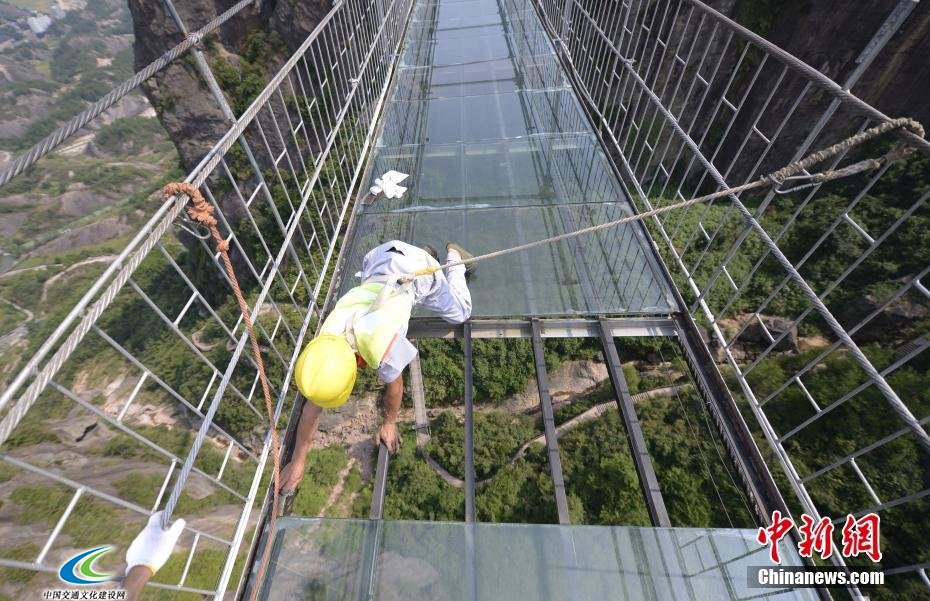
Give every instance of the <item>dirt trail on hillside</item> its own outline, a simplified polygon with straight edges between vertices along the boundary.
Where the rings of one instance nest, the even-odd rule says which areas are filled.
[[[70,266],[64,270],[54,275],[43,283],[42,292],[40,299],[40,303],[44,303],[47,298],[49,290],[55,283],[68,274],[75,270],[87,265],[104,262],[109,263],[116,259],[117,255],[105,255],[90,258],[80,261]]]
[[[350,457],[349,461],[343,469],[338,473],[338,481],[332,490],[328,499],[320,511],[320,516],[325,516],[328,510],[332,508],[335,503],[342,494],[345,488],[346,481],[352,469],[357,463],[356,459]]]

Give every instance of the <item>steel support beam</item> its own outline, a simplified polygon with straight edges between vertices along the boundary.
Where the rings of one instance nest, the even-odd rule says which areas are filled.
[[[546,369],[544,351],[539,320],[532,320],[531,324],[532,332],[532,340],[541,410],[551,475],[553,482],[559,524],[570,524],[565,487],[554,422],[554,417],[549,390],[548,376]]]
[[[468,322],[464,326],[464,387],[465,469],[465,522],[476,522],[475,498],[476,482],[474,463],[474,417],[473,394],[473,361],[471,332],[472,326]]]
[[[390,454],[387,448],[384,444],[380,444],[378,450],[378,456],[374,478],[371,504],[369,518],[375,520],[381,520],[383,515],[383,511],[386,488],[387,470],[388,472]]]
[[[671,317],[623,317],[604,320],[612,336],[621,337],[669,337],[678,335],[675,322]],[[601,337],[599,320],[591,318],[552,319],[538,319],[540,338],[586,338]],[[472,339],[491,338],[532,338],[531,320],[525,319],[476,319],[469,322]],[[464,338],[464,326],[452,324],[437,318],[415,318],[410,321],[409,334],[410,338]]]
[[[364,527],[364,536],[361,563],[362,567],[358,571],[359,579],[359,585],[357,589],[358,601],[371,601],[375,598],[378,570],[378,561],[380,553],[380,547],[383,535],[384,522],[380,518],[366,523]],[[385,448],[382,444],[381,449],[387,453]]]
[[[643,491],[652,524],[659,527],[671,527],[669,518],[649,454],[628,386],[623,373],[618,352],[606,320],[600,320],[601,340],[604,352],[604,357],[616,397],[616,401],[627,432],[627,438]]]
[[[420,359],[418,354],[409,365],[410,390],[414,405],[414,427],[417,438],[417,444],[418,448],[426,444],[429,439],[429,421],[426,410],[425,403],[425,393]]]
[[[706,401],[714,420],[754,506],[758,523],[765,524],[774,509],[788,515],[787,507],[740,411],[721,376],[706,345],[698,332],[697,327],[690,315],[678,316],[679,327],[679,341],[702,397]]]
[[[477,563],[475,538],[476,532],[476,480],[474,462],[474,417],[473,394],[473,367],[472,338],[471,333],[472,327],[470,322],[466,322],[463,326],[464,344],[464,422],[465,434],[465,520],[467,524],[465,528],[466,564],[466,600],[473,601],[478,599]]]
[[[365,534],[363,556],[364,568],[361,572],[367,580],[359,590],[360,597],[358,601],[371,601],[374,597],[376,583],[378,558],[382,535],[383,525],[383,511],[390,454],[385,444],[380,444],[378,448],[378,456],[374,479],[369,517],[374,522],[368,524]]]

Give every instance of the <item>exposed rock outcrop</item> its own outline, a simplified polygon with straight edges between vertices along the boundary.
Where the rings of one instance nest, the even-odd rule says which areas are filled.
[[[228,128],[229,122],[199,76],[193,60],[186,59],[175,62],[146,83],[144,90],[178,150],[185,170],[193,168]],[[237,65],[248,35],[259,30],[276,34],[291,52],[296,49],[330,9],[330,0],[314,0],[295,2],[288,0],[263,0],[249,6],[228,21],[204,43],[211,56],[220,56],[231,65]],[[135,61],[137,69],[143,67],[179,42],[182,35],[161,0],[128,0],[135,31]],[[234,4],[236,0],[192,0],[174,3],[179,15],[190,30],[199,28]],[[276,67],[287,58],[286,53],[277,52],[270,62],[267,77],[273,75]],[[231,105],[236,99],[229,99]]]
[[[703,140],[703,151],[714,154],[716,166],[726,166],[728,182],[741,182],[755,172],[766,173],[787,164],[834,99],[817,85],[808,88],[800,105],[793,106],[809,81],[769,56],[763,65],[761,51],[738,36],[732,39],[703,16],[687,19],[680,17],[670,38],[683,41],[682,54],[689,48],[700,49],[700,60],[692,56],[686,73],[671,51],[644,62],[640,69],[654,74],[649,80],[655,91],[678,89],[665,82],[694,81],[699,63],[702,77],[710,80],[710,91],[690,94],[678,93],[672,110],[695,140]],[[709,0],[707,4],[843,85],[861,64],[856,61],[898,3],[879,0],[865,0],[841,5],[807,0]],[[852,93],[891,117],[910,116],[926,124],[930,119],[930,104],[926,103],[922,89],[930,73],[930,5],[916,2],[912,13],[851,88]],[[855,132],[864,120],[862,115],[843,107],[832,115],[823,132],[814,141],[811,150],[836,142]],[[712,110],[725,91],[730,102],[743,103],[732,122],[730,109]],[[767,137],[778,131],[778,138],[757,166],[765,142],[751,131],[754,126]],[[653,2],[648,10],[657,12],[656,23],[660,22],[665,3]],[[728,132],[720,148],[716,147],[724,132]],[[651,36],[665,28],[654,27]],[[757,124],[756,119],[764,108],[764,113]],[[750,50],[742,60],[744,48]],[[654,44],[654,39],[640,44]]]
[[[307,0],[299,2],[280,0],[276,2],[266,2],[272,7],[267,20],[267,27],[273,31],[277,32],[290,50],[295,51],[331,8],[332,3],[328,0]]]
[[[797,327],[791,320],[775,316],[761,315],[757,318],[751,317],[740,339],[745,342],[750,342],[767,348],[771,344],[772,339],[779,340],[773,350],[782,351],[796,351],[798,338]]]
[[[859,65],[857,60],[897,3],[878,0],[867,0],[843,4],[840,10],[833,3],[798,0],[777,3],[754,0],[724,0],[729,15],[742,22],[770,41],[824,73],[843,86]],[[892,117],[910,116],[926,124],[930,118],[930,105],[925,102],[924,83],[930,76],[930,9],[930,5],[918,4],[896,34],[851,89],[858,97]],[[781,142],[775,145],[759,169],[763,173],[777,168],[793,158],[791,154],[805,139],[833,98],[815,87],[797,109],[780,135]],[[771,100],[758,127],[763,132],[775,132],[806,82],[798,77],[789,75]],[[834,142],[854,132],[863,122],[862,116],[842,108],[831,119],[825,131],[814,144],[815,148]],[[736,126],[747,130],[760,107],[774,87],[781,71],[781,65],[773,62],[754,87],[750,108]],[[725,146],[719,164],[728,164],[730,155],[737,157],[730,181],[740,181],[755,165],[756,153],[743,153],[737,138]]]
[[[330,0],[259,0],[241,11],[203,41],[200,46],[225,96],[230,111],[236,117],[260,89],[260,78],[270,79],[319,22],[331,6]],[[143,89],[178,151],[184,171],[191,171],[230,128],[231,120],[202,79],[192,55],[188,54],[184,59],[175,62],[146,82]],[[128,0],[135,31],[135,61],[138,70],[180,42],[182,35],[162,0]],[[219,170],[224,183],[212,189],[214,199],[222,210],[225,221],[235,228],[246,215],[239,194],[247,198],[260,183],[250,164],[238,169],[234,158],[230,163],[236,179],[235,189]],[[277,123],[286,123],[282,107],[275,106],[270,110],[262,110],[257,117],[258,127],[252,127],[244,134],[261,171],[269,169],[282,149],[279,137],[262,135],[262,131],[269,132],[277,131]],[[235,4],[235,0],[191,0],[174,4],[182,20],[190,32],[196,30]],[[247,270],[247,264],[238,248],[232,248],[231,257],[237,270]],[[178,237],[190,248],[197,247],[198,241],[183,232]]]
[[[736,361],[741,361],[755,356],[769,347],[773,338],[778,341],[773,350],[785,352],[795,352],[799,350],[799,339],[797,327],[790,319],[771,315],[761,315],[757,317],[751,313],[742,313],[727,319],[720,319],[718,322],[728,340],[740,332],[738,338],[732,341],[729,348],[731,354]],[[709,341],[715,360],[719,363],[725,363],[727,359],[725,350],[714,337],[705,336],[705,341]]]
[[[920,299],[915,295],[905,295],[891,303],[866,325],[858,330],[855,337],[857,342],[863,344],[873,342],[880,342],[887,337],[887,332],[898,332],[903,331],[917,323],[930,317],[930,303]],[[880,296],[873,294],[867,294],[851,304],[838,316],[842,325],[848,328],[854,327],[863,319],[877,310],[887,301],[887,296]]]
[[[109,217],[98,221],[69,231],[28,253],[25,257],[61,253],[71,249],[90,245],[102,240],[107,240],[127,234],[133,229],[126,217]]]

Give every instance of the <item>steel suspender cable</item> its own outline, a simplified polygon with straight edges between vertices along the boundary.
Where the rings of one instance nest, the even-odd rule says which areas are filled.
[[[229,242],[222,237],[217,226],[217,220],[213,215],[214,207],[207,202],[197,188],[187,183],[172,183],[164,187],[163,192],[166,199],[173,196],[188,195],[192,204],[186,208],[191,219],[208,228],[220,254],[247,330],[265,401],[271,441],[270,452],[273,466],[272,495],[272,506],[268,528],[269,536],[266,542],[251,596],[254,600],[260,587],[270,552],[279,505],[280,473],[279,439],[275,421],[274,405],[261,351],[254,329],[248,306],[238,282],[229,254]],[[172,513],[180,496],[181,487],[175,487],[166,505],[164,514],[166,522]],[[190,453],[177,479],[182,482],[186,480],[193,466],[194,455]],[[198,437],[205,435],[206,430],[202,428],[198,433]]]

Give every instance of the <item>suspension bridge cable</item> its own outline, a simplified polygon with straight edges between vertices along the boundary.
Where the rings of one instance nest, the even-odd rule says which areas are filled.
[[[240,0],[240,1],[196,31],[188,34],[185,39],[118,86],[114,88],[94,104],[75,116],[14,160],[0,172],[0,186],[4,185],[17,175],[24,171],[50,152],[145,81],[160,71],[202,40],[207,35],[218,28],[247,6],[256,2],[256,0]]]

